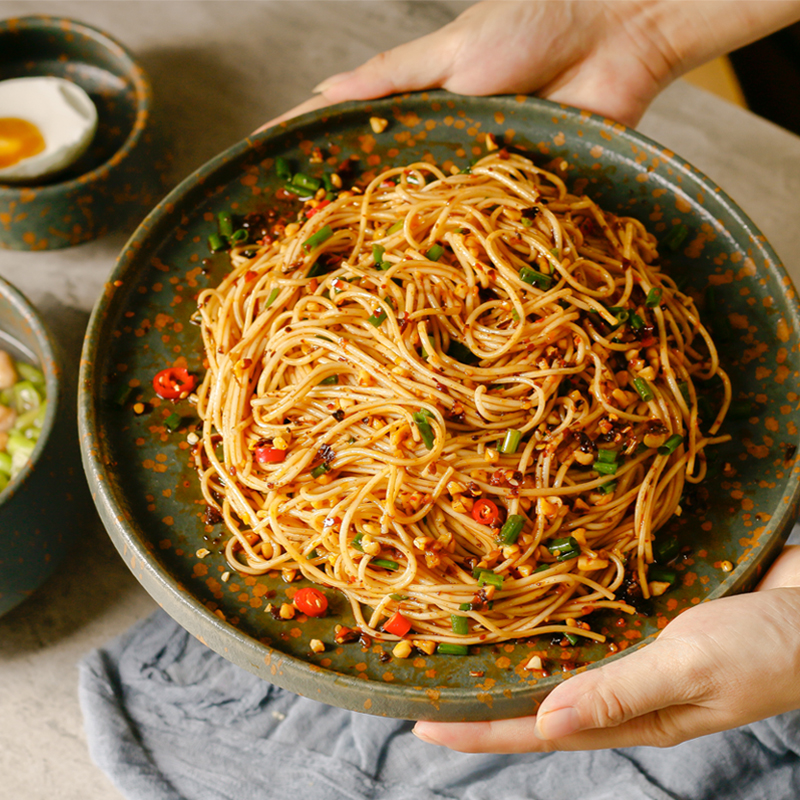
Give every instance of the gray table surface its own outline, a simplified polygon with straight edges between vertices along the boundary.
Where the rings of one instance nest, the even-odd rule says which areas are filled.
[[[139,58],[152,79],[157,99],[157,115],[167,127],[174,160],[173,183],[267,120],[305,99],[314,85],[328,75],[354,67],[376,52],[438,28],[469,4],[461,2],[328,2],[297,0],[270,2],[93,2],[0,0],[0,18],[42,13],[74,18],[104,29],[127,45]],[[89,649],[99,646],[156,608],[117,555],[98,520],[94,520],[54,577],[33,597],[0,620],[0,798],[91,800],[121,796],[89,759],[77,697],[77,662]],[[699,167],[740,203],[779,252],[796,283],[800,286],[800,225],[796,224],[800,191],[800,138],[680,81],[660,96],[642,122],[639,129]],[[120,231],[96,242],[67,250],[38,253],[0,252],[0,275],[14,283],[36,304],[71,353],[75,367],[89,312],[130,231]]]

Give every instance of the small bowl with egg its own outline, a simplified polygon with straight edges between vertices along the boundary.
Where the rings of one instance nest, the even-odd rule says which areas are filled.
[[[159,198],[158,157],[150,128],[151,90],[147,76],[127,49],[103,32],[78,21],[41,16],[0,20],[0,247],[19,250],[45,250],[71,246],[95,239],[110,231],[141,219]]]
[[[15,287],[0,278],[0,615],[6,613],[31,595],[55,570],[80,532],[85,500],[79,481],[77,426],[71,401],[70,377],[63,374],[61,354],[39,313]]]

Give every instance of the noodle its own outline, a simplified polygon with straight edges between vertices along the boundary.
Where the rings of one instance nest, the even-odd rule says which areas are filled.
[[[323,190],[277,238],[232,249],[232,270],[217,288],[202,291],[198,303],[208,369],[197,398],[204,431],[196,456],[205,501],[220,512],[230,533],[225,552],[230,565],[247,576],[277,571],[338,589],[348,598],[360,630],[381,639],[398,638],[381,627],[397,610],[411,623],[414,640],[465,645],[566,632],[601,641],[605,638],[580,619],[600,607],[634,612],[627,599],[632,582],[645,599],[667,587],[649,576],[655,532],[679,511],[684,482],[699,482],[705,474],[704,447],[727,439],[717,434],[730,401],[730,384],[691,298],[659,269],[655,238],[637,220],[603,211],[587,196],[571,195],[558,175],[544,171],[522,156],[498,150],[479,161],[469,172],[451,175],[426,162],[386,170],[364,186],[322,200]],[[720,410],[702,434],[696,381],[718,376],[725,391]]]

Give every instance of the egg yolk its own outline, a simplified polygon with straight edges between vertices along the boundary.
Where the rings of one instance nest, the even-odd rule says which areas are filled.
[[[45,149],[45,141],[39,129],[33,124],[25,120],[17,118],[0,118],[0,168],[5,168],[16,164],[24,159],[37,155]]]

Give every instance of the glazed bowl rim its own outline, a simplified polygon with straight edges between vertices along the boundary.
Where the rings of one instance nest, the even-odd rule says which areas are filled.
[[[112,172],[137,146],[147,125],[152,103],[152,89],[148,77],[129,49],[106,32],[86,23],[68,18],[41,14],[0,20],[0,36],[22,30],[74,30],[101,45],[124,66],[124,73],[132,82],[136,99],[136,118],[122,146],[106,161],[88,172],[66,181],[40,185],[0,184],[0,199],[11,200],[24,197],[26,193],[34,192],[45,199],[68,193],[75,189],[106,180]]]

